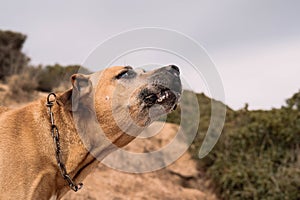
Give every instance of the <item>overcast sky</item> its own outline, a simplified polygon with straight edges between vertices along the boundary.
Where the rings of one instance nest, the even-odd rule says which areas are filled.
[[[248,101],[250,109],[268,109],[282,106],[285,100],[300,89],[300,1],[255,0],[249,1],[236,0],[218,1],[213,0],[201,1],[128,1],[78,1],[74,0],[66,1],[53,0],[48,2],[35,0],[20,1],[12,0],[0,0],[0,29],[18,31],[28,35],[23,51],[32,59],[32,64],[72,64],[83,63],[89,54],[95,47],[108,38],[121,32],[135,28],[150,27],[158,27],[176,30],[189,36],[202,45],[215,64],[222,79],[226,97],[226,102],[230,107],[237,109],[242,107]]]

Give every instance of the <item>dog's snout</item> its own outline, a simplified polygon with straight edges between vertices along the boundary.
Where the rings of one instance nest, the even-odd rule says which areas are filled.
[[[180,73],[180,72],[179,68],[175,65],[169,65],[169,67],[173,70],[174,70],[179,73]]]

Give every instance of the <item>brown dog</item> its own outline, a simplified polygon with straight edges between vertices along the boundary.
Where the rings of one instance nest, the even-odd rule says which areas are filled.
[[[179,70],[174,64],[149,72],[134,70],[130,67],[113,67],[90,75],[74,74],[71,79],[73,87],[64,93],[57,95],[57,99],[52,108],[55,123],[60,133],[59,141],[61,150],[61,158],[70,176],[76,182],[82,181],[101,160],[112,151],[129,143],[141,132],[143,128],[162,115],[172,111],[178,102],[182,90],[179,75]],[[11,109],[0,107],[0,199],[59,199],[70,189],[60,172],[55,155],[53,138],[51,136],[51,127],[50,118],[45,99],[41,99],[19,109]]]

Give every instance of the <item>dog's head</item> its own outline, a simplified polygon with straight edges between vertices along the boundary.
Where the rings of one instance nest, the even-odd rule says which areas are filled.
[[[128,66],[123,67],[119,66],[108,68],[102,71],[89,75],[76,74],[71,77],[73,88],[62,95],[59,99],[66,108],[76,112],[86,113],[93,112],[104,131],[116,131],[120,129],[124,132],[139,128],[132,127],[144,127],[148,125],[153,121],[161,116],[170,112],[175,109],[181,96],[182,88],[180,78],[180,73],[179,68],[174,65],[171,65],[147,72],[141,69],[136,70]]]
[[[174,109],[181,95],[181,84],[179,76],[179,71],[178,67],[172,65],[148,72],[141,70],[135,70],[131,67],[116,67],[105,70],[99,81],[95,96],[96,104],[100,105],[111,104],[112,108],[111,109],[115,115],[115,119],[119,120],[122,124],[122,120],[128,120],[128,117],[140,126],[145,126],[162,115],[167,113]],[[111,83],[109,88],[102,88],[103,79],[109,77]],[[120,119],[120,115],[125,117],[124,119]],[[97,109],[98,110],[102,110],[105,108]]]

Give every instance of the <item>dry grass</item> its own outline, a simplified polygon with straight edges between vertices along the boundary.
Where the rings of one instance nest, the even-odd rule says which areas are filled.
[[[13,75],[8,78],[7,79],[7,85],[1,85],[0,97],[1,105],[7,106],[11,106],[13,104],[20,104],[29,102],[34,100],[39,96],[37,91],[36,90],[38,84],[36,80],[31,74],[30,72],[25,72],[25,73]]]

